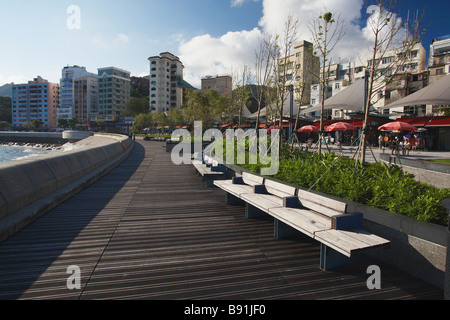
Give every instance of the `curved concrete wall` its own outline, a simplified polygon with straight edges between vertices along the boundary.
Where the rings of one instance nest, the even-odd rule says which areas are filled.
[[[74,144],[73,150],[31,159],[2,164],[0,166],[0,229],[5,228],[1,219],[9,218],[20,210],[84,177],[105,166],[117,164],[114,160],[132,151],[133,143],[127,136],[109,134],[109,135],[97,134]]]

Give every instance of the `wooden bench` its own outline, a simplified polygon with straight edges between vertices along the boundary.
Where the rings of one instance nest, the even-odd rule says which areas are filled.
[[[272,217],[274,222],[274,235],[278,238],[282,238],[300,234],[305,235],[321,243],[320,267],[325,270],[332,269],[361,259],[361,251],[385,245],[390,241],[364,231],[363,226],[363,215],[359,213],[347,213],[347,204],[316,193],[306,191],[254,175],[244,173],[242,177],[213,182],[216,186],[224,190],[227,194],[227,203],[234,205],[246,205],[246,218],[261,218]]]
[[[216,160],[208,155],[200,154],[194,154],[193,158],[192,163],[196,170],[199,176],[201,176],[203,181],[205,181],[206,186],[210,187],[214,186],[213,182],[216,180],[223,180],[225,177],[226,167],[222,165]]]
[[[242,194],[253,193],[254,187],[255,186],[264,184],[264,178],[245,172],[244,172],[241,177],[234,177],[230,180],[214,181],[214,185],[220,188],[226,192],[226,203],[230,205],[245,205],[245,201],[241,199]]]

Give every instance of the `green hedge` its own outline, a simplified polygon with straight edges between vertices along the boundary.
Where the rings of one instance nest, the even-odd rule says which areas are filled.
[[[397,166],[390,166],[380,163],[369,163],[362,166],[357,162],[345,157],[339,157],[334,154],[319,155],[316,153],[296,151],[292,152],[287,148],[283,148],[280,158],[280,168],[278,174],[274,178],[305,188],[314,190],[355,202],[411,217],[418,220],[448,226],[448,216],[446,210],[442,205],[441,201],[450,197],[450,189],[441,189],[415,181],[414,176],[405,172]],[[261,164],[242,166],[256,173],[260,173]]]

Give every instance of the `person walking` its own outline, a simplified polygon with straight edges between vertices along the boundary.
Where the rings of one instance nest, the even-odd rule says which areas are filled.
[[[384,138],[382,134],[380,132],[379,138],[378,136],[379,150],[382,150],[383,146]]]

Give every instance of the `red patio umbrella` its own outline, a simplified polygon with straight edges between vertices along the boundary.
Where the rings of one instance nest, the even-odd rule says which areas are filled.
[[[329,132],[332,131],[342,131],[353,130],[357,130],[357,127],[348,123],[344,122],[337,122],[327,127],[325,131]]]
[[[388,123],[384,125],[379,127],[378,130],[383,131],[396,131],[394,130],[403,131],[416,131],[419,129],[418,128],[407,123],[399,121],[395,121],[395,122]]]
[[[306,125],[308,126],[304,126],[299,129],[298,128],[298,132],[302,133],[306,133],[319,132],[319,128],[313,125]]]

